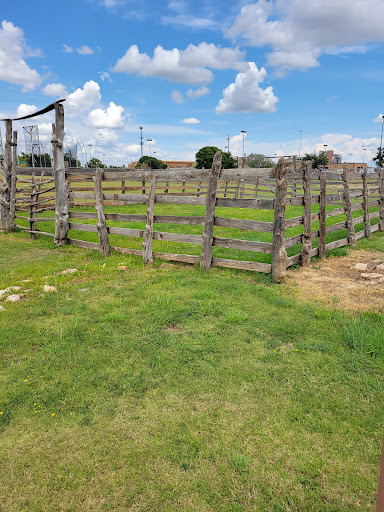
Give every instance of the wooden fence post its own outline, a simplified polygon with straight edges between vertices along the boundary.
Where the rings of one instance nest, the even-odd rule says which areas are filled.
[[[12,168],[10,186],[10,215],[11,231],[15,231],[15,220],[16,198],[16,180],[17,178],[16,171],[18,163],[17,144],[18,132],[13,130],[13,139],[12,150],[13,148]]]
[[[380,217],[379,228],[381,232],[384,232],[384,168],[381,168],[380,173]]]
[[[311,175],[312,163],[309,161],[305,163],[304,170],[303,180],[304,196],[304,204],[303,221],[304,229],[302,239],[301,266],[306,267],[310,266],[312,245],[311,226]],[[292,197],[294,197],[294,193],[292,191]],[[295,176],[294,178],[293,178],[295,183]]]
[[[287,256],[285,245],[285,214],[287,189],[286,172],[287,162],[282,159],[281,158],[276,167],[276,186],[274,212],[273,229],[272,258],[272,276],[274,281],[278,283],[284,279],[286,274]]]
[[[368,196],[367,175],[367,170],[365,167],[363,174],[363,204],[364,214],[365,232],[365,236],[370,239],[371,235],[370,218],[368,206]]]
[[[356,245],[356,240],[355,231],[352,214],[350,196],[349,190],[348,175],[347,167],[348,166],[344,165],[343,175],[344,193],[345,209],[347,221],[348,237],[348,244],[352,246]]]
[[[208,181],[206,197],[206,208],[204,230],[202,240],[202,248],[200,260],[200,270],[209,270],[211,266],[212,258],[213,235],[215,211],[218,182],[220,172],[222,165],[222,156],[220,150],[215,154],[210,171]]]
[[[325,243],[326,239],[326,178],[324,174],[320,171],[320,194],[319,217],[319,252],[318,254],[320,259],[324,259],[326,255]]]
[[[34,219],[36,218],[36,212],[37,206],[36,206],[38,195],[37,197],[36,190],[36,182],[35,175],[33,172],[31,181],[32,181],[31,193],[30,210],[30,229],[31,233],[30,234],[31,239],[35,240],[36,238],[34,231],[36,230],[36,223]]]
[[[143,250],[143,258],[144,264],[153,264],[153,254],[152,250],[153,240],[154,209],[156,197],[156,192],[157,178],[153,177],[151,182],[148,200],[146,227],[144,235],[144,239],[142,244]]]
[[[103,173],[102,169],[98,168],[95,171],[95,175],[93,179],[95,186],[95,199],[96,197],[95,205],[98,220],[97,224],[97,228],[99,239],[100,252],[106,257],[110,255],[110,246],[108,234],[108,230],[106,224],[106,220],[104,210],[104,204],[102,184],[103,177]]]
[[[6,136],[4,152],[4,171],[3,169],[4,177],[4,181],[1,185],[0,190],[0,206],[1,228],[6,234],[11,230],[10,207],[10,191],[11,185],[12,163],[12,121],[8,119],[5,120]]]
[[[64,148],[63,144],[64,132],[64,106],[60,103],[55,103],[55,124],[52,124],[53,134],[51,142],[52,146],[54,164],[55,182],[56,195],[55,206],[55,236],[54,241],[57,246],[64,246],[67,242],[67,236],[69,228],[69,208],[68,204],[69,192],[68,185],[66,182],[64,158]]]

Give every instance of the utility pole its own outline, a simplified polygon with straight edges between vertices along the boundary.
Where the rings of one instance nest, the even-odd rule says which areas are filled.
[[[229,145],[230,141],[230,137],[228,133],[227,140],[227,151],[229,154],[230,150],[230,143]]]
[[[141,126],[139,127],[141,135],[140,136],[141,155],[142,158],[143,156],[143,143],[144,145],[143,138],[143,126]]]
[[[299,151],[299,159],[300,161],[301,153],[301,148],[302,138],[302,134],[303,130],[299,130],[300,136]]]

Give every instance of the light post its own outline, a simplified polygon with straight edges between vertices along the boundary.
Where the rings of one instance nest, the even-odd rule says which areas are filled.
[[[143,126],[139,126],[141,136],[140,134],[140,138],[141,153],[141,157],[143,157],[143,143],[144,145],[143,138]]]
[[[242,130],[241,132],[243,135],[243,166],[245,163],[245,158],[244,143],[245,134],[247,133],[246,131]]]
[[[299,130],[300,136],[299,151],[299,159],[300,161],[301,153],[301,148],[302,138],[302,134],[303,130]]]
[[[150,154],[150,158],[152,157],[151,152],[151,145],[150,143],[154,140],[152,139],[147,139],[147,140],[149,147]]]
[[[363,148],[363,173],[364,171],[365,158],[365,154],[366,148]]]
[[[383,165],[382,145],[383,134],[384,122],[384,115],[382,115],[382,127],[381,134],[380,147],[380,151],[379,155],[380,155],[379,163],[379,167],[382,167]]]
[[[88,168],[90,163],[90,162],[92,158],[92,144],[88,144],[87,143],[88,147],[90,147],[89,153],[90,157],[88,164]]]
[[[229,144],[230,142],[230,137],[228,133],[227,140],[227,146],[226,146],[228,154],[230,152],[230,148],[229,150],[230,146]]]
[[[105,166],[105,155],[103,152],[103,161],[102,161],[104,168]]]

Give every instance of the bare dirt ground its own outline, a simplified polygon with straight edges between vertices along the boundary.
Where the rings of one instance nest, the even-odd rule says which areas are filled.
[[[341,310],[358,311],[365,311],[369,310],[384,311],[384,278],[380,283],[380,277],[363,277],[362,274],[376,273],[384,275],[384,270],[377,267],[384,262],[384,254],[380,252],[362,250],[351,251],[347,256],[330,258],[316,262],[309,267],[291,270],[287,272],[287,291],[294,294],[296,298],[312,302],[325,303]],[[367,269],[363,271],[355,268],[357,263],[367,264]]]

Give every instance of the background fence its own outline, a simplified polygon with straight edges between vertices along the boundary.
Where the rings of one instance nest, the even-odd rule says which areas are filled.
[[[1,195],[2,226],[5,231],[18,228],[30,233],[33,239],[38,234],[53,237],[56,245],[72,244],[81,247],[100,250],[106,257],[112,248],[122,253],[142,256],[145,263],[153,262],[153,258],[199,264],[202,269],[218,266],[272,273],[274,280],[278,282],[284,278],[287,267],[297,263],[307,266],[314,255],[324,259],[327,250],[355,244],[357,239],[370,236],[376,230],[384,231],[384,169],[379,173],[349,174],[345,169],[342,174],[312,170],[309,163],[299,171],[288,159],[281,159],[274,169],[221,169],[221,153],[216,155],[211,169],[128,170],[124,169],[65,169],[62,142],[64,130],[63,106],[55,103],[56,119],[52,141],[54,152],[54,169],[16,168],[17,154],[10,155],[9,149],[13,146],[14,154],[17,137],[16,131],[6,153],[5,171],[10,171]]]

